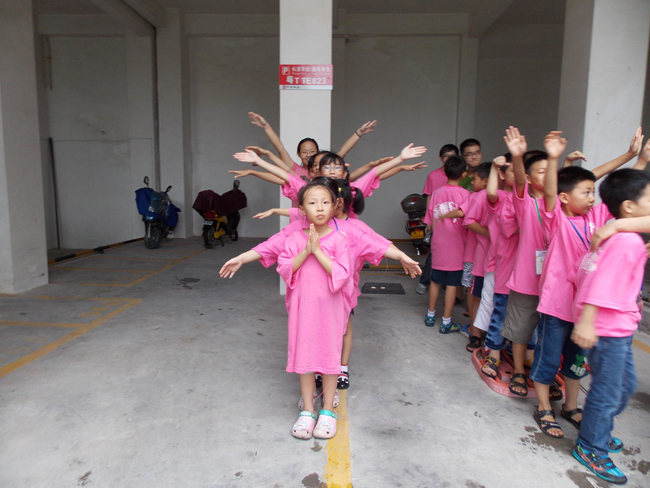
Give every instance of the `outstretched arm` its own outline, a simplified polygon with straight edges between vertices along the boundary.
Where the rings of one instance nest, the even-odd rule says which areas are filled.
[[[512,156],[512,161],[515,178],[515,189],[519,198],[523,198],[527,179],[523,160],[523,156],[527,149],[527,144],[525,136],[521,135],[518,129],[512,126],[510,126],[506,131],[506,135],[504,139],[509,150]]]
[[[380,176],[380,180],[383,180],[395,175],[403,171],[415,171],[415,170],[428,167],[424,161],[413,165],[401,165],[394,168],[384,173]]]
[[[369,121],[364,124],[358,129],[355,132],[343,145],[337,154],[343,158],[356,144],[360,139],[362,135],[372,132],[372,131],[376,125],[376,120],[372,121]]]
[[[250,111],[248,114],[253,124],[264,129],[265,132],[270,141],[277,151],[282,161],[291,167],[293,166],[293,161],[283,145],[280,139],[268,122],[260,115]]]
[[[278,215],[283,216],[290,217],[290,208],[273,208],[266,211],[257,214],[252,217],[255,219],[263,219],[268,217],[272,215]]]
[[[278,177],[266,172],[261,171],[249,170],[229,170],[228,172],[235,175],[234,178],[241,178],[247,176],[252,175],[269,182],[282,186],[286,182]]]
[[[566,156],[563,164],[563,168],[569,167],[573,165],[573,163],[577,160],[582,160],[587,161],[586,157],[579,151],[574,151],[572,152]]]
[[[252,262],[261,259],[262,256],[255,250],[250,250],[231,259],[224,264],[219,273],[220,278],[232,278],[238,269],[244,264]]]
[[[552,131],[544,138],[544,146],[548,156],[548,164],[545,177],[544,188],[544,193],[546,212],[553,212],[557,203],[558,187],[558,158],[564,151],[567,144],[567,140],[561,137],[562,131]]]
[[[288,172],[268,162],[263,160],[256,154],[252,150],[247,150],[247,151],[234,154],[234,158],[242,162],[255,163],[262,168],[276,176],[286,182],[289,182],[289,176]]]
[[[377,167],[376,174],[377,176],[381,176],[381,175],[397,166],[406,160],[418,157],[425,153],[427,149],[423,146],[413,147],[413,143],[411,143],[402,150],[399,156],[395,158],[388,162],[382,164]]]
[[[645,170],[647,166],[648,162],[650,162],[650,137],[646,142],[646,143],[642,151],[639,156],[638,160],[633,169]]]
[[[650,233],[650,216],[642,216],[644,217],[627,218],[614,220],[599,228],[595,231],[591,238],[591,251],[597,250],[600,245],[607,239],[618,232]]]
[[[599,179],[613,171],[637,156],[640,152],[642,147],[643,136],[641,127],[639,127],[635,133],[631,142],[628,151],[622,155],[592,170],[597,179]]]
[[[293,172],[293,162],[289,165],[279,158],[272,152],[266,149],[256,146],[248,146],[245,150],[250,150],[254,152],[258,155],[267,157],[277,166],[289,172]]]
[[[391,157],[381,158],[366,164],[360,167],[355,170],[350,174],[349,181],[355,181],[373,168],[377,166],[393,159],[392,155]]]
[[[422,274],[421,270],[418,263],[401,251],[392,243],[384,254],[387,258],[396,260],[401,262],[402,265],[406,274],[410,275],[413,278]]]

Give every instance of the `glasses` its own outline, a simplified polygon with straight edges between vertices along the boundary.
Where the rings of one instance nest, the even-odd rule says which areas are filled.
[[[465,153],[462,155],[466,158],[474,156],[479,156],[482,154],[481,150],[477,150],[479,151]]]
[[[332,171],[330,170],[338,171],[343,170],[344,167],[340,165],[336,165],[330,166],[331,165],[326,165],[321,168],[321,169],[325,171]]]

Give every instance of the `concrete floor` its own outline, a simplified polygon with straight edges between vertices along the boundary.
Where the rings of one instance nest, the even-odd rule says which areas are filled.
[[[286,357],[286,314],[276,272],[256,263],[245,266],[232,280],[221,280],[217,273],[224,261],[260,242],[249,238],[212,250],[204,250],[200,238],[171,240],[160,250],[148,250],[136,243],[50,266],[50,285],[16,296],[0,298],[0,488],[110,487],[298,487],[317,488],[349,476],[355,488],[408,487],[606,487],[570,456],[577,431],[559,418],[567,438],[557,441],[540,434],[532,417],[535,400],[514,400],[490,391],[472,366],[461,335],[444,336],[422,324],[427,298],[414,293],[416,283],[392,270],[363,272],[362,281],[402,283],[407,295],[361,295],[354,321],[355,339],[351,364],[351,388],[342,396],[341,417],[348,416],[349,437],[341,430],[336,441],[297,441],[289,433],[298,413],[299,384],[296,376],[284,372]],[[628,448],[612,457],[630,477],[629,487],[650,487],[650,336],[638,332],[635,356],[640,386],[628,408],[616,422],[616,432]],[[455,308],[455,320],[464,321],[461,307]],[[345,468],[348,455],[352,469]]]

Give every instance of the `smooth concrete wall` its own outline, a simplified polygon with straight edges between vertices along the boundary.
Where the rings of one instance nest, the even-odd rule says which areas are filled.
[[[559,102],[562,56],[563,25],[547,24],[536,25],[494,24],[479,40],[479,50],[475,137],[481,141],[485,162],[508,151],[502,139],[509,124],[517,126],[526,136],[530,148],[542,148],[543,138],[551,130],[556,130]],[[581,150],[575,147],[570,145],[571,150]]]

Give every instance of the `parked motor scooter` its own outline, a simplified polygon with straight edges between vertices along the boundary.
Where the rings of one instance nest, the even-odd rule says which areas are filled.
[[[211,190],[206,190],[199,192],[192,207],[203,219],[203,225],[202,234],[204,242],[204,246],[209,249],[213,248],[217,239],[224,246],[223,236],[227,235],[232,241],[237,241],[238,237],[237,227],[240,220],[239,210],[247,207],[247,200],[246,196],[239,188],[240,184],[240,180],[235,180],[233,184],[233,189],[220,195]]]
[[[149,249],[159,248],[161,239],[167,237],[175,227],[178,221],[178,214],[181,210],[172,203],[168,195],[172,187],[170,184],[164,192],[159,192],[155,191],[149,187],[149,178],[145,175],[144,182],[146,187],[136,190],[136,202],[139,214],[142,215],[145,227],[144,246]]]
[[[406,232],[411,236],[412,243],[416,250],[416,255],[423,255],[429,253],[430,236],[429,242],[425,242],[425,233],[426,225],[423,220],[426,214],[426,196],[418,194],[410,194],[401,201],[402,210],[407,214],[408,218],[405,227]]]

